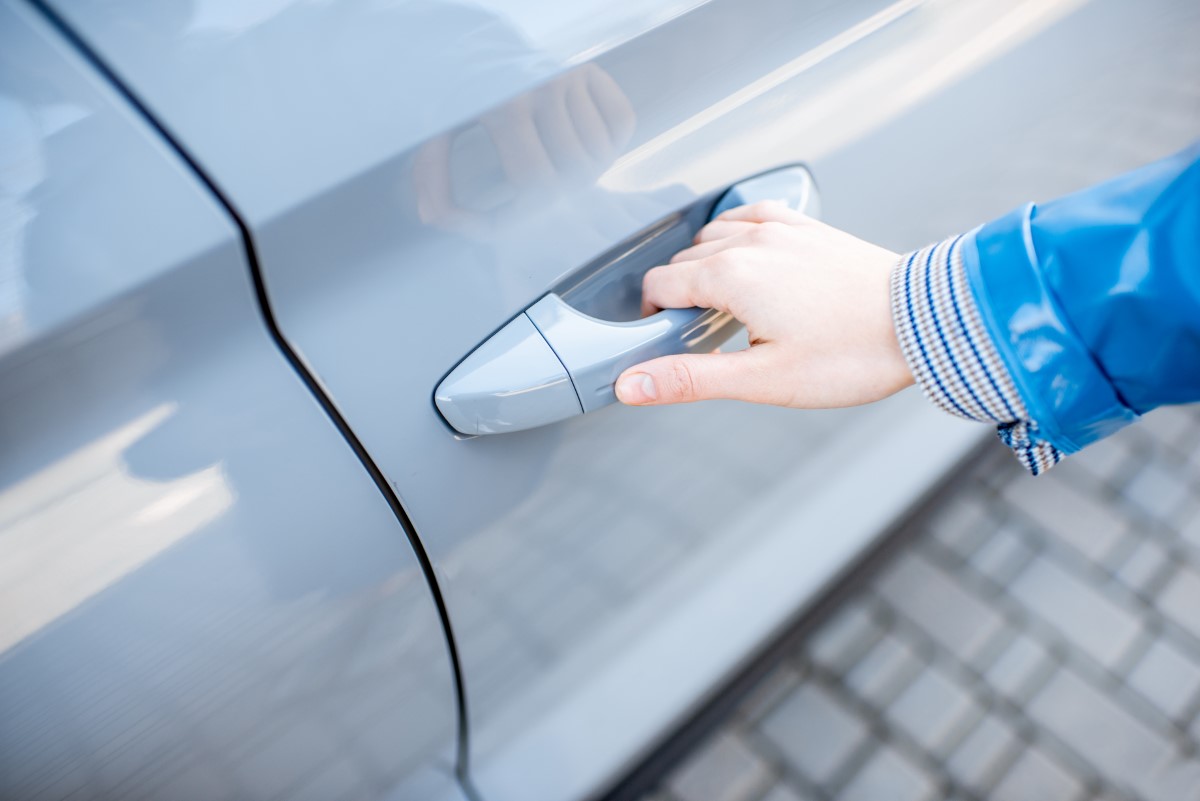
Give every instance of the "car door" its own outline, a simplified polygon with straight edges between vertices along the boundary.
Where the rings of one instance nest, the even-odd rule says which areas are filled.
[[[0,0],[0,798],[28,801],[69,798],[222,799],[406,797],[462,799],[453,772],[458,719],[454,676],[436,606],[420,565],[385,499],[263,326],[241,237],[232,219],[188,166],[100,72],[30,4]]]
[[[1178,103],[1159,76],[1176,72],[1194,48],[1172,38],[1171,19],[1195,11],[1186,0],[1133,5],[1112,0],[950,2],[946,0],[659,0],[643,3],[271,2],[163,7],[148,0],[51,3],[146,105],[225,194],[249,231],[274,322],[351,427],[404,509],[438,576],[465,682],[469,778],[486,801],[581,798],[602,790],[798,614],[981,437],[982,429],[942,418],[912,392],[870,409],[804,413],[723,403],[653,409],[610,408],[515,433],[463,438],[434,407],[435,388],[470,352],[552,290],[568,295],[597,274],[618,290],[592,310],[614,321],[636,317],[637,276],[686,241],[722,191],[751,175],[801,161],[812,167],[829,221],[900,250],[967,227],[1030,197],[1065,191],[1180,146],[1194,130]],[[1111,85],[1143,103],[1139,124],[1112,111]],[[1086,131],[1092,157],[1074,157]]]

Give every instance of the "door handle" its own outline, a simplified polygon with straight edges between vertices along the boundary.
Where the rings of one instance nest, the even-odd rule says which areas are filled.
[[[714,350],[741,327],[731,315],[711,309],[668,309],[636,321],[613,322],[596,319],[571,306],[557,293],[546,294],[475,349],[440,382],[434,393],[435,405],[448,424],[461,434],[478,435],[511,432],[537,427],[600,409],[616,401],[613,383],[629,367],[657,356]],[[819,215],[819,199],[812,176],[803,165],[791,165],[741,181],[722,194],[706,218],[711,219],[727,209],[762,200],[778,200],[813,217]]]

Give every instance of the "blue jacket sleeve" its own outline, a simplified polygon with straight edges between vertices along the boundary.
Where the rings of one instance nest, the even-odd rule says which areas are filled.
[[[1200,146],[1199,142],[1183,152],[1097,186],[1045,204],[1024,206],[967,234],[905,256],[892,277],[892,302],[897,334],[917,381],[934,402],[959,416],[1000,423],[1000,436],[1035,474],[1161,405],[1200,401]]]

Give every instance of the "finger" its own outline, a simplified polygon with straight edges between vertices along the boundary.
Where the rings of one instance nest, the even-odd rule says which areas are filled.
[[[811,218],[777,200],[769,200],[736,207],[726,211],[719,215],[717,219],[723,221],[743,221],[760,223],[767,222],[779,222],[791,224],[800,224],[811,222]]]
[[[690,261],[695,261],[707,258],[719,253],[733,248],[744,247],[751,244],[747,236],[758,224],[746,224],[751,227],[747,230],[729,237],[718,239],[692,246],[676,253],[670,260],[671,264]]]
[[[644,292],[643,294],[641,304],[641,316],[644,318],[652,315],[662,310],[648,299]]]
[[[708,259],[678,263],[653,268],[646,273],[643,279],[643,309],[652,311],[658,309],[699,307],[730,311],[727,296],[730,283],[730,266],[727,262]]]
[[[732,399],[756,402],[774,402],[776,393],[771,379],[774,372],[771,363],[773,355],[769,346],[759,346],[733,353],[687,354],[664,356],[634,366],[622,373],[615,385],[617,399],[628,405],[666,405],[712,399]]]
[[[702,227],[693,240],[694,244],[725,238],[744,232],[757,223],[746,221],[715,220]]]

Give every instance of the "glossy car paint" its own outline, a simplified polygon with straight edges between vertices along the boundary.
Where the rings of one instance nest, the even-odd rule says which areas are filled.
[[[559,422],[574,414],[594,413],[616,402],[615,381],[625,369],[660,355],[714,351],[741,328],[730,314],[712,309],[666,309],[640,320],[617,322],[597,319],[574,308],[553,292],[542,298],[490,338],[435,389],[435,401],[442,416],[460,433],[472,435],[512,432]],[[530,325],[545,344],[528,356],[524,352]],[[499,336],[500,346],[494,356],[490,347]],[[464,379],[471,387],[464,393],[458,389]],[[507,348],[517,336],[520,350]],[[546,363],[547,356],[559,365],[557,369]],[[481,373],[494,380],[491,386]],[[478,355],[482,357],[476,364],[471,360]],[[566,387],[574,396],[567,398]]]
[[[28,5],[0,2],[0,562],[0,797],[7,799],[218,798],[457,797],[452,775],[455,710],[452,673],[442,630],[424,577],[392,513],[358,461],[265,332],[237,229],[205,188],[154,132]]]
[[[484,435],[508,433],[551,424],[583,413],[576,390],[565,367],[543,336],[523,312],[505,325],[477,348],[442,381],[435,392],[435,402],[441,415],[452,428],[465,435]]]
[[[402,499],[437,570],[464,663],[473,780],[485,800],[582,798],[612,779],[818,592],[981,431],[939,418],[911,393],[872,410],[804,414],[723,404],[648,410],[612,408],[546,428],[498,437],[458,440],[432,409],[432,388],[477,344],[552,287],[571,287],[576,271],[616,245],[670,231],[663,243],[684,244],[689,231],[663,224],[696,199],[768,168],[803,160],[815,170],[828,220],[900,250],[969,227],[1026,199],[1066,191],[1177,148],[1196,135],[1196,113],[1163,78],[1196,71],[1189,0],[1043,0],[823,2],[769,0],[618,4],[580,3],[319,2],[165,5],[145,0],[53,2],[229,195],[251,229],[280,328],[321,380]],[[1109,144],[1079,159],[1076,131],[1109,130]],[[1132,93],[1143,99],[1136,117],[1111,101]],[[609,319],[629,319],[637,309],[617,308]]]

